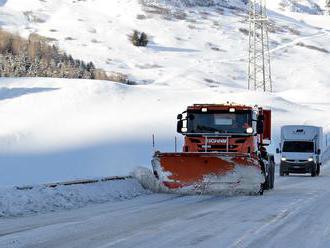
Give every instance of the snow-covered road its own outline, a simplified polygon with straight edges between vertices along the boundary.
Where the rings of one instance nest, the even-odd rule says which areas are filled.
[[[79,209],[15,218],[0,218],[0,247],[95,247],[99,248],[114,247],[267,247],[330,247],[330,214],[328,210],[330,202],[330,164],[324,167],[320,177],[314,178],[307,176],[293,176],[281,178],[276,177],[276,189],[261,196],[241,196],[233,197],[211,196],[184,196],[161,194],[144,195],[130,200],[94,205]]]

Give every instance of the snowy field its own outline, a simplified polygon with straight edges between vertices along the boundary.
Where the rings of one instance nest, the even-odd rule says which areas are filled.
[[[271,1],[269,14],[273,29],[270,33],[274,88],[273,95],[246,91],[247,45],[247,36],[239,30],[248,28],[244,4],[240,1],[231,1],[232,8],[226,8],[225,1],[216,1],[222,6],[212,7],[198,7],[191,3],[189,8],[182,8],[181,1],[143,1],[144,5],[136,0],[108,1],[103,0],[67,1],[8,0],[0,3],[0,22],[2,27],[27,36],[31,31],[56,39],[59,46],[77,58],[91,60],[107,71],[117,71],[127,74],[140,85],[128,86],[110,82],[37,78],[0,79],[0,185],[35,184],[73,179],[128,175],[137,166],[150,167],[150,159],[153,151],[151,137],[154,133],[156,137],[156,149],[173,151],[176,126],[176,115],[192,103],[222,103],[228,101],[270,107],[273,112],[273,143],[269,150],[273,153],[277,145],[280,126],[286,124],[307,124],[322,125],[328,132],[330,121],[330,95],[329,84],[330,18],[320,12],[314,13],[313,1],[301,1],[300,6],[291,1]],[[128,36],[135,28],[150,34],[151,42],[147,48],[136,48],[129,43]],[[167,14],[150,12],[150,6],[165,6]],[[321,1],[315,1],[322,7]]]

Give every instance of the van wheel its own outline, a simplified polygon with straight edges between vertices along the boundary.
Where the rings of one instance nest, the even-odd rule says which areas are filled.
[[[311,177],[315,177],[317,174],[317,170],[315,164],[312,168],[311,173]]]
[[[316,175],[319,176],[320,174],[320,164],[319,163],[317,164]]]
[[[281,177],[285,176],[284,172],[281,166],[280,167],[280,173],[279,173]]]

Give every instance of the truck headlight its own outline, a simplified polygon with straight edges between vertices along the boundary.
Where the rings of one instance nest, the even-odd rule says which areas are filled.
[[[251,134],[255,131],[252,129],[254,128],[250,127],[246,129],[246,133]]]
[[[284,157],[283,158],[282,156],[281,161],[286,161],[288,159]]]
[[[182,133],[187,133],[188,131],[189,130],[185,127],[182,127],[181,130]]]
[[[312,157],[308,158],[309,163],[310,162],[313,162],[315,160],[313,159],[315,158]]]

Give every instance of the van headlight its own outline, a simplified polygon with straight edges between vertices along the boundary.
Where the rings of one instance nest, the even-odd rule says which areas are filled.
[[[253,134],[254,131],[252,127],[250,127],[246,129],[246,133],[251,134]]]
[[[288,159],[284,157],[283,158],[282,156],[281,161],[286,161]]]
[[[315,158],[312,157],[308,158],[309,163],[310,162],[313,162],[315,160],[313,159]]]

